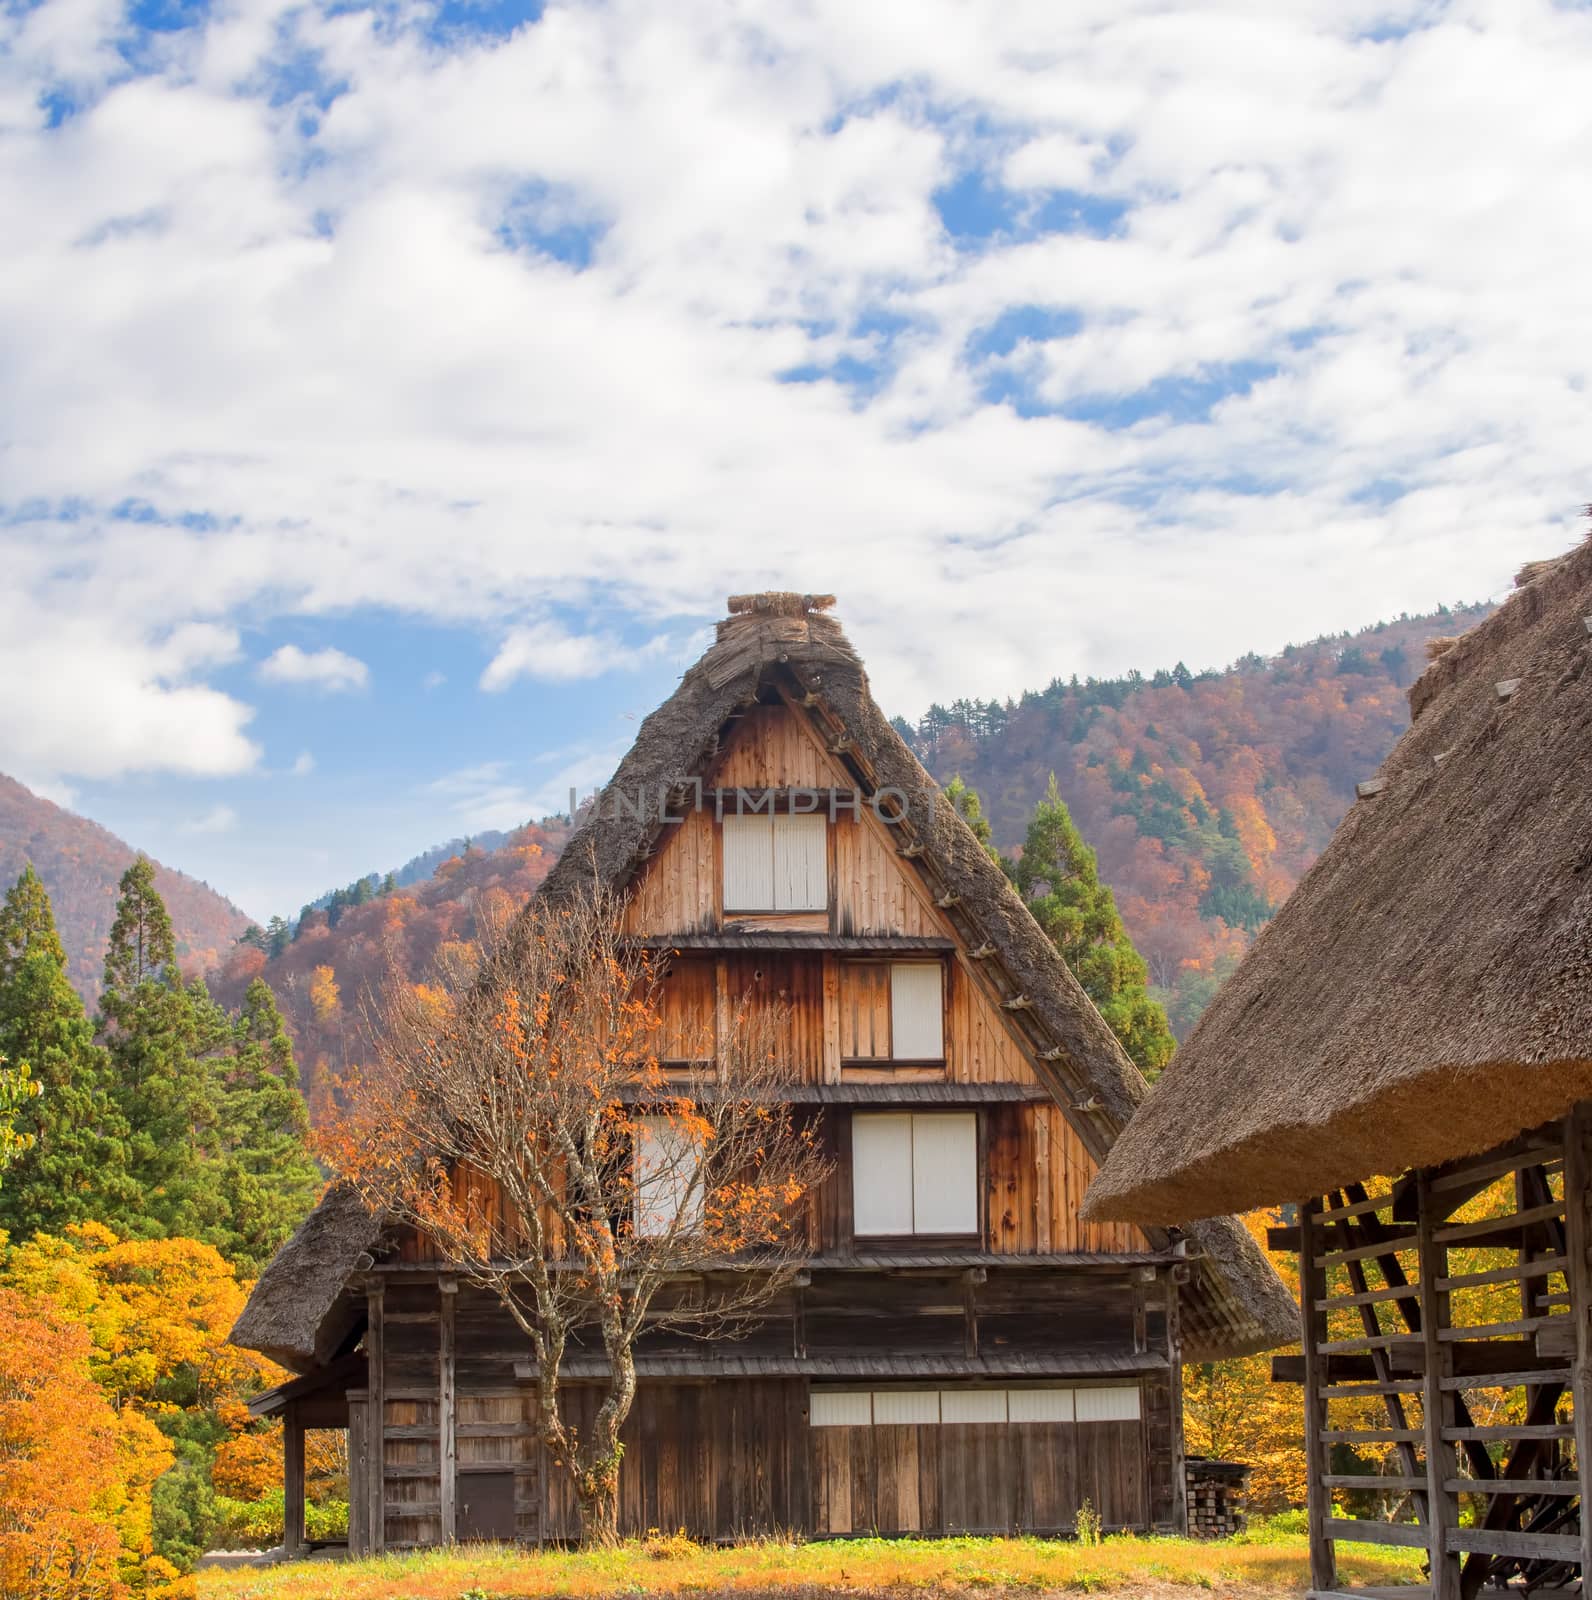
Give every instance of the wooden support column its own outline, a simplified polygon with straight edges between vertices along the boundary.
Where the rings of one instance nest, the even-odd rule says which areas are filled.
[[[825,954],[822,959],[822,1079],[825,1084],[838,1084],[841,1080],[841,974],[839,957],[833,954]]]
[[[979,1326],[977,1300],[977,1287],[987,1281],[987,1268],[977,1267],[965,1270],[962,1275],[962,1283],[964,1322],[964,1352],[970,1358],[979,1355]]]
[[[1448,1549],[1448,1533],[1458,1526],[1458,1501],[1446,1485],[1459,1471],[1454,1445],[1443,1440],[1443,1428],[1453,1426],[1454,1408],[1452,1394],[1442,1383],[1453,1371],[1453,1345],[1439,1337],[1450,1321],[1449,1294],[1436,1288],[1437,1280],[1448,1276],[1448,1247],[1434,1239],[1442,1208],[1432,1194],[1428,1172],[1417,1173],[1419,1305],[1423,1350],[1424,1386],[1422,1400],[1427,1487],[1425,1498],[1432,1600],[1459,1600],[1461,1579],[1460,1557]]]
[[[1320,1201],[1312,1198],[1299,1202],[1301,1336],[1303,1349],[1308,1535],[1311,1589],[1318,1594],[1337,1590],[1335,1555],[1329,1525],[1332,1515],[1331,1493],[1324,1480],[1330,1465],[1322,1437],[1326,1421],[1326,1402],[1322,1397],[1325,1360],[1318,1347],[1325,1341],[1325,1313],[1316,1310],[1316,1301],[1326,1297],[1326,1274],[1315,1262],[1321,1247],[1321,1230],[1316,1218]]]
[[[729,990],[729,968],[726,960],[720,956],[715,963],[714,1006],[714,1060],[713,1081],[717,1081],[727,1057],[733,1018],[732,1002]]]
[[[283,1423],[284,1476],[284,1549],[290,1557],[302,1554],[305,1548],[305,1452],[304,1429],[297,1402],[292,1402],[285,1409]]]
[[[1036,1250],[1046,1253],[1052,1249],[1051,1207],[1052,1203],[1050,1135],[1051,1131],[1051,1108],[1048,1103],[1029,1108],[1029,1116],[1033,1133],[1034,1147]]]
[[[1592,1481],[1592,1330],[1588,1324],[1592,1311],[1592,1274],[1587,1257],[1592,1235],[1588,1214],[1589,1168],[1587,1146],[1592,1103],[1583,1101],[1576,1106],[1565,1123],[1565,1157],[1563,1171],[1566,1229],[1567,1283],[1574,1326],[1575,1349],[1571,1383],[1578,1479],[1580,1484],[1580,1562],[1584,1587],[1587,1574],[1592,1572],[1592,1514],[1587,1505],[1587,1484]]]
[[[440,1455],[440,1514],[442,1543],[449,1546],[456,1541],[457,1462],[456,1455],[456,1366],[455,1349],[457,1280],[444,1276],[439,1282],[439,1407],[438,1412]]]
[[[385,1434],[384,1285],[378,1280],[371,1284],[367,1293],[367,1328],[365,1338],[368,1371],[367,1386],[368,1392],[366,1433],[367,1447],[367,1487],[369,1496],[368,1549],[370,1553],[381,1553],[385,1548]]]
[[[368,1523],[370,1500],[368,1489],[368,1441],[366,1435],[366,1424],[368,1413],[368,1391],[362,1388],[347,1390],[349,1410],[348,1443],[349,1494],[348,1548],[350,1556],[357,1557],[369,1554]]]
[[[1183,1398],[1180,1299],[1183,1285],[1189,1277],[1190,1268],[1180,1265],[1167,1271],[1165,1289],[1165,1320],[1170,1400],[1170,1470],[1174,1534],[1184,1537],[1188,1533],[1187,1485],[1183,1421]]]

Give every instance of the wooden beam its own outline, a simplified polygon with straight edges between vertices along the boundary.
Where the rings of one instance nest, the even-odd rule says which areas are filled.
[[[1185,1538],[1188,1532],[1187,1487],[1183,1417],[1183,1396],[1180,1309],[1181,1286],[1174,1271],[1168,1271],[1165,1278],[1165,1302],[1166,1350],[1169,1368],[1171,1413],[1171,1483],[1173,1502],[1174,1533]]]
[[[366,1334],[368,1410],[366,1432],[367,1445],[368,1551],[379,1555],[385,1548],[385,1436],[384,1285],[378,1280],[367,1289],[367,1327]]]
[[[1564,1190],[1566,1223],[1567,1280],[1571,1299],[1571,1317],[1576,1329],[1575,1354],[1570,1380],[1578,1474],[1585,1481],[1592,1473],[1592,1335],[1587,1322],[1592,1313],[1592,1274],[1587,1255],[1592,1241],[1588,1215],[1588,1103],[1583,1101],[1575,1107],[1565,1122]],[[1583,1498],[1580,1515],[1580,1537],[1577,1555],[1583,1581],[1592,1569],[1592,1517]]]
[[[284,1549],[289,1556],[301,1554],[305,1547],[305,1471],[304,1428],[297,1404],[289,1402],[283,1418],[284,1482]]]
[[[1425,1172],[1418,1178],[1419,1285],[1425,1373],[1423,1401],[1424,1447],[1427,1481],[1425,1495],[1428,1538],[1428,1560],[1432,1589],[1431,1600],[1459,1600],[1461,1569],[1446,1540],[1459,1521],[1457,1502],[1446,1484],[1458,1470],[1454,1446],[1443,1437],[1445,1424],[1453,1427],[1454,1391],[1444,1389],[1442,1379],[1451,1375],[1451,1343],[1441,1340],[1450,1316],[1449,1291],[1437,1287],[1448,1278],[1448,1249],[1435,1241],[1437,1208]]]
[[[1317,1263],[1319,1228],[1314,1219],[1320,1203],[1312,1197],[1299,1203],[1301,1337],[1304,1367],[1305,1442],[1307,1455],[1307,1507],[1311,1589],[1329,1592],[1337,1587],[1336,1561],[1330,1525],[1332,1518],[1331,1492],[1323,1482],[1329,1465],[1327,1449],[1323,1439],[1328,1405],[1321,1396],[1325,1366],[1319,1347],[1324,1341],[1327,1320],[1314,1303],[1326,1295],[1325,1273]]]
[[[446,1276],[439,1284],[439,1405],[440,1455],[440,1514],[442,1543],[449,1546],[456,1541],[457,1460],[456,1449],[456,1322],[457,1280]]]
[[[832,954],[825,954],[822,964],[822,1081],[827,1084],[838,1084],[841,1079],[841,1035],[842,1031],[841,998],[841,967],[839,958]]]

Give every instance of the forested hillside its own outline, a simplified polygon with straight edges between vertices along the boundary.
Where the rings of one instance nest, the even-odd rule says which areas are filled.
[[[68,977],[91,1008],[98,1000],[107,943],[115,913],[118,880],[135,859],[135,849],[99,825],[43,799],[11,779],[0,774],[0,885],[11,884],[30,862],[50,896],[68,960]],[[208,885],[157,863],[155,881],[175,925],[178,960],[185,970],[203,970],[222,960],[252,920]]]
[[[390,877],[385,888],[370,888],[372,879],[358,880],[367,897],[350,904],[348,891],[340,891],[329,906],[308,908],[291,929],[281,920],[232,949],[210,987],[223,1004],[236,1005],[256,976],[264,976],[276,994],[292,1036],[312,1117],[324,1119],[334,1082],[360,1057],[360,1020],[367,1002],[378,990],[391,964],[414,981],[422,980],[444,945],[474,939],[479,920],[499,907],[522,904],[540,884],[569,834],[567,826],[551,819],[510,833],[499,848],[489,851],[471,845],[439,862],[427,880],[403,886]]]
[[[1254,935],[1326,844],[1354,796],[1354,783],[1373,774],[1408,722],[1406,690],[1425,665],[1424,641],[1472,627],[1490,608],[1472,607],[1382,623],[1357,633],[1290,647],[1275,659],[1247,656],[1225,671],[1193,674],[1185,667],[1113,680],[1056,682],[1015,702],[961,701],[931,708],[915,727],[899,723],[930,771],[944,783],[959,775],[979,794],[997,846],[1015,851],[1052,772],[1076,826],[1090,845],[1178,1036],[1184,1036]]]

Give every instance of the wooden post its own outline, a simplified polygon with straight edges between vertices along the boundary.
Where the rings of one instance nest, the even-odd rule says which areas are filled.
[[[1588,1329],[1592,1306],[1592,1280],[1588,1260],[1589,1237],[1587,1136],[1591,1104],[1583,1100],[1573,1109],[1565,1124],[1564,1192],[1566,1225],[1567,1283],[1574,1326],[1575,1352],[1571,1383],[1578,1479],[1580,1484],[1580,1560],[1583,1582],[1592,1570],[1592,1514],[1586,1504],[1586,1487],[1592,1480],[1592,1329]]]
[[[1049,1252],[1052,1248],[1051,1205],[1052,1201],[1051,1182],[1050,1118],[1051,1108],[1048,1104],[1031,1107],[1029,1113],[1033,1133],[1034,1147],[1036,1249],[1040,1252]]]
[[[357,1557],[368,1554],[368,1522],[370,1499],[368,1488],[368,1443],[366,1433],[368,1410],[368,1390],[352,1389],[347,1392],[349,1409],[348,1446],[349,1480],[349,1505],[348,1548],[350,1556]]]
[[[822,959],[822,1082],[835,1085],[841,1081],[841,975],[839,958],[832,954],[825,954]]]
[[[385,1498],[384,1285],[378,1280],[367,1289],[368,1318],[365,1340],[368,1370],[367,1386],[368,1392],[366,1436],[367,1444],[367,1486],[369,1493],[368,1551],[379,1555],[385,1548]]]
[[[1329,1527],[1332,1514],[1331,1493],[1323,1481],[1328,1465],[1325,1446],[1321,1438],[1326,1418],[1326,1402],[1321,1398],[1325,1359],[1318,1346],[1325,1341],[1325,1314],[1316,1310],[1315,1302],[1326,1295],[1326,1274],[1315,1262],[1320,1246],[1320,1229],[1315,1220],[1319,1202],[1312,1198],[1299,1202],[1301,1333],[1304,1369],[1305,1439],[1307,1458],[1307,1505],[1311,1590],[1319,1594],[1337,1589],[1335,1555]]]
[[[456,1378],[455,1343],[457,1280],[444,1276],[439,1283],[440,1310],[439,1323],[439,1406],[438,1413],[440,1448],[440,1514],[442,1543],[449,1546],[456,1541],[456,1499],[457,1477],[456,1444]]]
[[[1176,1266],[1167,1271],[1165,1289],[1165,1318],[1170,1400],[1170,1466],[1173,1521],[1173,1532],[1186,1537],[1188,1530],[1186,1464],[1183,1425],[1183,1399],[1180,1312],[1181,1287],[1190,1272],[1186,1266]]]
[[[1443,1389],[1443,1380],[1452,1373],[1452,1345],[1439,1337],[1449,1321],[1449,1293],[1436,1288],[1437,1279],[1447,1276],[1447,1247],[1435,1240],[1440,1208],[1432,1193],[1427,1170],[1417,1173],[1419,1298],[1424,1362],[1423,1412],[1427,1489],[1428,1556],[1432,1600],[1460,1600],[1460,1556],[1448,1550],[1448,1533],[1459,1524],[1457,1498],[1446,1489],[1446,1482],[1458,1472],[1455,1448],[1443,1440],[1442,1431],[1453,1415],[1452,1391]]]
[[[977,1302],[977,1286],[987,1281],[987,1268],[978,1267],[965,1270],[962,1275],[964,1326],[964,1354],[971,1359],[979,1354],[979,1326]]]
[[[297,1403],[290,1402],[285,1409],[283,1422],[284,1476],[284,1550],[290,1557],[302,1554],[305,1547],[305,1469],[304,1430]]]

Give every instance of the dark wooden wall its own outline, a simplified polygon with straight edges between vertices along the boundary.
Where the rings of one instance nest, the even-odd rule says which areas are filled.
[[[687,1383],[643,1383],[621,1437],[626,1448],[620,1475],[620,1528],[625,1536],[684,1529],[696,1539],[725,1540],[811,1527],[805,1379],[713,1380]],[[580,1531],[574,1498],[562,1473],[548,1469],[543,1538],[571,1541]],[[594,1415],[603,1395],[595,1385],[567,1389],[567,1412],[579,1427]]]
[[[1107,1527],[1143,1528],[1149,1523],[1142,1428],[1139,1422],[1029,1423],[809,1428],[815,1534],[1071,1532],[1082,1500],[1089,1499]]]

